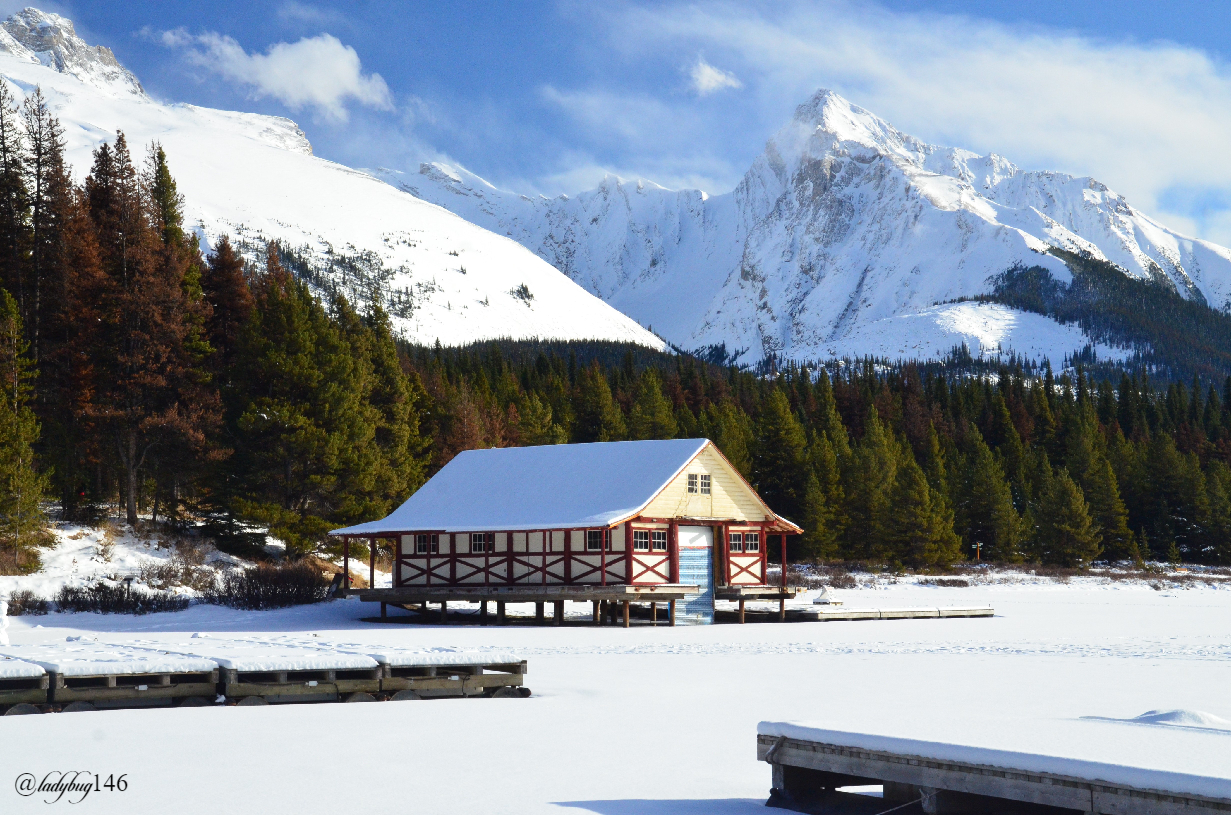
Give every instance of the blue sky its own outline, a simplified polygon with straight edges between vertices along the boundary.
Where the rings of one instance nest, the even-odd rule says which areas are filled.
[[[1169,225],[1231,245],[1231,4],[1187,2],[884,0],[880,3],[822,2],[471,2],[95,2],[72,0],[44,6],[71,17],[88,40],[109,45],[154,95],[170,100],[291,116],[306,130],[318,154],[352,165],[415,169],[422,159],[454,160],[503,187],[552,194],[588,189],[606,172],[723,193],[733,187],[770,135],[813,90],[827,86],[925,140],[1000,153],[1023,167],[1093,175]]]

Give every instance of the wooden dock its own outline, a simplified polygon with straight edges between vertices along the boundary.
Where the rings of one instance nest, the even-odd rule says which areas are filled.
[[[217,670],[208,671],[143,673],[103,673],[67,675],[53,671],[49,671],[50,685],[48,702],[61,706],[77,703],[85,703],[95,708],[172,706],[179,700],[193,699],[195,703],[212,703],[218,686],[219,674]]]
[[[1227,789],[1225,797],[1195,794],[1185,789],[1107,781],[1096,768],[1087,777],[1038,770],[1030,761],[1040,757],[1020,753],[1000,754],[995,764],[862,747],[856,738],[844,743],[831,735],[821,738],[760,733],[757,740],[757,759],[771,763],[772,789],[768,806],[802,811],[839,811],[842,787],[881,785],[884,796],[875,811],[923,812],[944,815],[963,813],[1100,813],[1104,815],[1224,815],[1231,812],[1231,783],[1216,778],[1202,779],[1206,787]],[[1145,773],[1150,779],[1166,779],[1167,773]]]
[[[29,705],[42,705],[48,702],[49,676],[41,666],[15,659],[3,659],[0,663],[0,709],[5,715],[18,706],[23,706],[14,712],[28,712]]]

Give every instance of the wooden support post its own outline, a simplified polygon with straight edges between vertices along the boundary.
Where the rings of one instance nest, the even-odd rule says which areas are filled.
[[[488,600],[482,600],[480,604],[480,625],[487,625],[488,611]]]
[[[623,627],[628,628],[630,627],[630,601],[626,600],[622,601],[623,621]]]
[[[499,625],[503,625],[507,624],[506,611],[506,605],[505,601],[499,600],[497,602],[497,622]]]
[[[781,587],[785,590],[787,587],[787,551],[786,542],[787,536],[785,532],[780,535],[781,563]]]
[[[540,601],[535,603],[535,623],[541,626],[544,622],[544,602]]]
[[[651,621],[656,624],[657,620],[657,603],[652,601],[650,605],[651,609]]]
[[[440,606],[440,624],[447,624],[447,601],[442,600]]]
[[[669,625],[673,627],[676,625],[676,616],[675,612],[676,608],[676,601],[671,599],[668,603],[669,617]]]
[[[554,604],[553,625],[563,625],[564,621],[564,600],[555,600]]]
[[[377,538],[371,538],[369,542],[370,558],[370,566],[369,589],[375,588],[375,570],[376,546]]]
[[[741,625],[745,623],[745,599],[741,597],[738,602],[738,621]]]
[[[785,605],[786,602],[785,595],[780,598],[779,609],[779,613],[778,617],[780,622],[785,621],[786,617],[785,610],[786,612]]]
[[[383,602],[380,604],[381,608],[381,620],[387,619],[387,603]]]
[[[592,621],[594,625],[600,625],[600,605],[599,601],[595,600],[592,603]]]
[[[608,620],[609,612],[607,601],[603,600],[599,602],[600,613],[599,616],[599,625],[606,625]]]
[[[344,597],[349,592],[350,584],[349,561],[349,537],[343,537],[344,561],[344,570],[342,586]]]

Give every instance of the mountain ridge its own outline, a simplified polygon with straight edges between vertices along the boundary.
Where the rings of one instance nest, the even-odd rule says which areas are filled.
[[[389,312],[395,329],[410,343],[456,345],[486,339],[595,339],[637,343],[661,350],[664,342],[634,321],[593,296],[521,246],[351,168],[315,156],[303,131],[290,119],[153,100],[107,48],[85,44],[66,18],[27,8],[0,24],[0,71],[18,104],[38,87],[65,128],[66,157],[78,181],[90,170],[93,150],[122,130],[138,156],[153,140],[162,143],[185,202],[185,224],[200,234],[207,249],[226,233],[248,258],[259,262],[269,241],[276,241],[320,294],[342,293],[362,308],[376,299]]]
[[[461,167],[425,163],[415,175],[382,169],[377,176],[515,240],[679,347],[742,349],[749,359],[770,355],[801,358],[862,355],[937,358],[964,342],[977,354],[1020,354],[1057,360],[1091,342],[1078,328],[1035,315],[985,304],[975,307],[953,303],[993,294],[996,276],[1015,266],[1045,268],[1063,284],[1072,280],[1068,265],[1048,251],[1052,247],[1112,264],[1133,278],[1148,279],[1225,312],[1231,307],[1231,250],[1172,231],[1137,210],[1096,179],[1046,171],[1024,171],[1002,156],[927,144],[831,91],[821,90],[796,108],[795,115],[767,140],[766,147],[731,192],[714,195],[607,177],[595,188],[573,196],[531,197],[501,190]],[[1129,350],[1095,342],[1099,356],[1126,358]]]

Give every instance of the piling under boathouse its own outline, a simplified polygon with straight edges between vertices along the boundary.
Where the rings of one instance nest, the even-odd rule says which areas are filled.
[[[359,590],[360,600],[400,605],[440,603],[443,617],[449,601],[495,602],[500,623],[507,602],[535,602],[540,620],[544,603],[554,603],[554,623],[562,623],[565,600],[593,602],[594,622],[600,621],[600,603],[618,603],[627,627],[630,603],[664,604],[670,623],[712,623],[715,598],[738,600],[742,622],[745,599],[778,599],[781,618],[786,598],[794,592],[785,583],[786,538],[803,530],[774,513],[710,440],[704,439],[677,439],[471,450],[459,454],[394,512],[384,519],[333,531],[344,541],[345,591],[349,591],[349,545],[351,540],[368,540],[373,576],[376,540],[392,541],[395,554],[392,588]],[[769,546],[774,545],[784,566],[778,586],[767,583]]]

